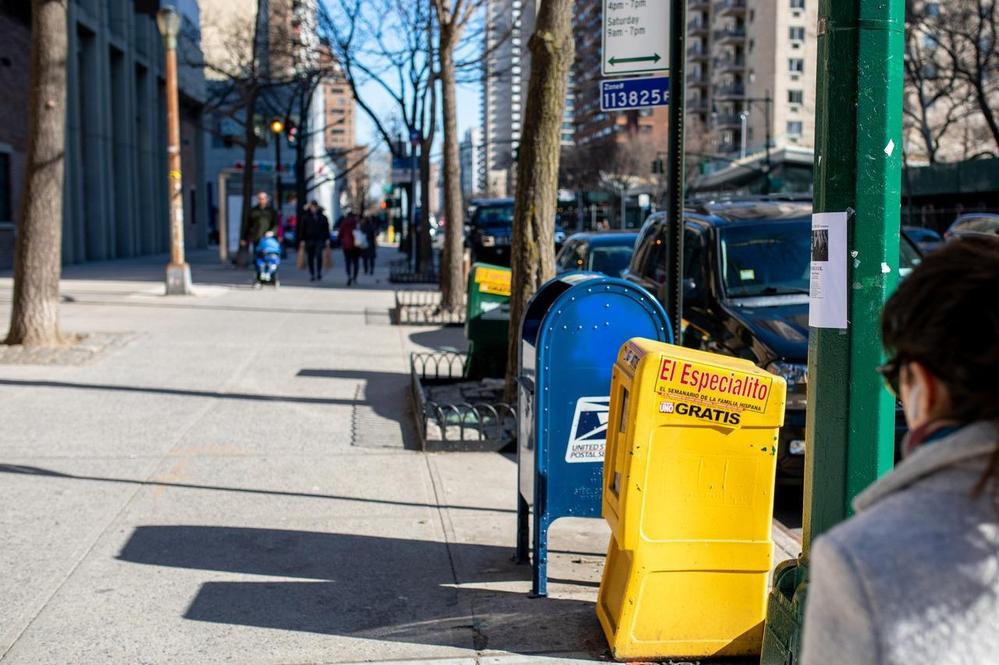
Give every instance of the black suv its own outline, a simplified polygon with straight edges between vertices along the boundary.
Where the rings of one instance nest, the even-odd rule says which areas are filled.
[[[485,199],[477,201],[475,210],[471,218],[468,236],[472,262],[484,262],[501,265],[510,265],[510,258],[514,202],[511,197],[501,199]]]
[[[684,226],[684,330],[681,342],[684,346],[745,358],[787,380],[788,393],[785,423],[779,435],[778,470],[781,480],[799,482],[803,473],[811,235],[811,201],[765,199],[714,202],[686,210]],[[662,302],[667,302],[667,222],[664,212],[650,216],[642,228],[625,278],[643,286]],[[903,235],[900,240],[900,276],[904,277],[921,260],[918,251]]]

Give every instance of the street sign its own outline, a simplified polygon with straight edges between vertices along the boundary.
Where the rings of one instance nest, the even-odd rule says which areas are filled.
[[[410,183],[414,176],[419,181],[419,169],[413,169],[414,161],[411,157],[393,157],[391,167],[391,182],[396,185]]]
[[[600,80],[600,87],[601,111],[616,111],[648,108],[669,105],[669,77],[646,77],[644,78],[612,79]]]
[[[664,72],[669,70],[670,3],[665,0],[603,0],[602,72],[605,77],[640,73]]]

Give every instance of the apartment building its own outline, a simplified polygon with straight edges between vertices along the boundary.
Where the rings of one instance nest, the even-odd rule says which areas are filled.
[[[687,46],[687,112],[708,131],[708,150],[728,158],[737,158],[764,150],[768,142],[771,148],[793,147],[812,148],[814,134],[818,0],[688,0]]]

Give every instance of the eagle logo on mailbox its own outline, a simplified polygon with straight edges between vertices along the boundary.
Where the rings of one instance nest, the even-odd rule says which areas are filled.
[[[598,396],[596,397],[582,397],[577,400],[566,453],[565,462],[572,463],[603,462],[609,418],[609,396]]]

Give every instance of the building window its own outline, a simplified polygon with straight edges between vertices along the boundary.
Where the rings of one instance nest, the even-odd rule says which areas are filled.
[[[787,124],[787,134],[792,137],[800,137],[802,133],[803,129],[803,123],[800,121],[788,121]]]
[[[793,10],[803,10],[805,7],[805,0],[790,0],[790,8]]]
[[[791,41],[804,41],[805,37],[805,28],[802,26],[791,26],[789,29],[789,37]]]
[[[789,89],[788,92],[788,102],[791,104],[803,104],[803,90],[797,89]]]
[[[800,58],[790,58],[788,61],[789,68],[789,72],[793,74],[800,74],[804,72],[804,59]]]

